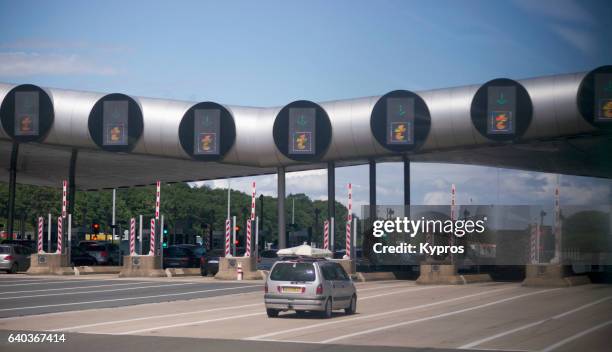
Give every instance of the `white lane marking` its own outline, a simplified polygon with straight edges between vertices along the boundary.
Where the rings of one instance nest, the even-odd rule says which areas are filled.
[[[40,282],[49,281],[53,279],[0,279],[0,283],[5,283],[9,285],[0,285],[0,287],[9,286],[13,283],[21,283],[36,282]]]
[[[189,282],[187,283],[182,283],[166,284],[149,286],[137,287],[131,287],[115,289],[99,290],[90,291],[68,292],[34,295],[21,296],[5,297],[0,297],[0,300],[15,299],[25,298],[44,297],[63,295],[89,294],[96,294],[106,292],[111,292],[131,290],[164,287],[182,286],[189,285],[193,285],[194,283]]]
[[[222,321],[226,320],[244,318],[253,316],[267,314],[262,312],[245,314],[242,315],[225,317],[221,318],[216,318],[191,322],[182,323],[169,325],[161,326],[150,328],[134,330],[120,333],[115,335],[121,335],[132,334],[142,332],[158,330],[165,329],[202,324],[206,323]]]
[[[532,292],[515,296],[483,304],[449,312],[426,317],[378,327],[357,332],[343,335],[321,341],[318,342],[322,343],[329,343],[348,338],[372,333],[398,327],[417,323],[454,315],[487,307],[533,295],[559,290],[559,288],[551,289]]]
[[[70,280],[55,281],[39,282],[27,283],[23,283],[7,285],[0,285],[0,287],[5,287],[24,286],[39,285],[44,284],[48,284],[69,283],[79,283],[84,281],[93,282],[99,282],[118,281],[116,280],[72,280],[68,279]]]
[[[39,292],[43,292],[63,290],[79,289],[86,288],[96,288],[114,286],[124,286],[128,285],[147,284],[156,283],[153,281],[142,281],[138,282],[123,283],[113,284],[93,285],[87,286],[67,287],[46,289],[32,290],[12,291],[2,292],[3,294],[26,293]]]
[[[45,305],[36,306],[18,307],[0,309],[0,311],[8,311],[30,309],[44,308],[86,304],[99,303],[121,301],[143,299],[164,297],[185,295],[210,292],[229,290],[234,290],[238,289],[247,288],[259,287],[262,285],[249,285],[247,286],[241,286],[228,288],[224,288],[204,290],[186,292],[166,294],[146,296],[134,297],[119,298],[102,300],[90,301],[86,301],[66,303]]]
[[[551,317],[534,322],[509,330],[478,340],[472,342],[458,347],[460,349],[469,349],[473,347],[477,346],[489,341],[526,329],[554,320],[558,319],[603,302],[612,299],[612,295],[599,300],[586,304],[565,312],[556,315]]]
[[[391,288],[404,287],[417,287],[417,285],[401,284],[402,285],[397,285],[381,286],[365,288],[361,289],[363,288],[356,287],[356,289],[358,293],[361,292],[375,290],[379,290]]]
[[[358,301],[363,300],[381,297],[385,296],[398,294],[408,292],[412,292],[439,288],[443,286],[427,286],[425,287],[417,287],[409,288],[402,290],[388,292],[364,297],[358,297]]]
[[[97,323],[88,324],[61,328],[58,329],[46,330],[51,332],[64,331],[69,331],[76,330],[84,328],[125,323],[153,319],[165,318],[182,316],[187,315],[204,313],[227,310],[238,309],[256,306],[262,306],[264,303],[254,303],[256,304],[251,304],[236,306],[218,308],[188,312],[167,314],[161,315],[150,316],[120,320],[108,321]]]
[[[254,340],[267,339],[272,336],[315,328],[336,324],[358,320],[368,319],[393,314],[402,313],[408,311],[420,309],[460,300],[462,299],[474,297],[496,292],[512,289],[517,287],[508,287],[500,289],[476,293],[457,297],[440,301],[389,311],[367,315],[336,320],[320,323],[290,329],[282,330],[265,334],[244,338],[244,340]],[[282,341],[281,339],[276,341]]]
[[[540,351],[543,352],[547,352],[552,351],[570,342],[588,334],[592,332],[602,328],[608,325],[612,324],[612,320],[610,320],[595,326],[576,334],[547,347],[544,349]]]

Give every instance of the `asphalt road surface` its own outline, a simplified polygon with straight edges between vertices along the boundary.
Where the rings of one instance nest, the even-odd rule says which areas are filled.
[[[203,350],[228,351],[247,350],[251,352],[266,351],[385,351],[379,346],[391,346],[409,351],[461,349],[527,351],[610,351],[609,338],[612,333],[612,285],[589,285],[556,289],[523,287],[517,283],[493,283],[458,286],[419,286],[410,281],[393,281],[358,283],[358,314],[346,316],[338,310],[331,319],[322,319],[315,315],[299,316],[291,312],[283,313],[277,318],[268,318],[265,313],[261,287],[258,283],[220,283],[213,280],[190,280],[159,279],[155,285],[191,282],[201,290],[220,288],[226,291],[209,291],[206,297],[185,296],[147,303],[145,299],[136,299],[127,305],[91,310],[91,306],[79,305],[71,311],[0,319],[0,350],[17,350],[105,351],[164,351]],[[49,332],[66,334],[66,343],[41,345],[23,343],[8,344],[5,337],[11,332]],[[192,291],[192,284],[165,288],[175,293]],[[8,305],[20,306],[24,301],[10,299]],[[141,282],[133,280],[108,280],[113,283],[120,281],[124,283]],[[137,297],[141,294],[131,292],[123,296]],[[82,290],[69,288],[62,293]],[[244,285],[256,287],[237,288]]]
[[[18,277],[14,276],[2,275],[0,279],[0,318],[58,312],[124,306],[137,304],[163,302],[210,297],[221,295],[258,291],[262,290],[262,283],[241,283],[214,281],[210,278],[206,281],[194,279],[190,281],[182,280],[138,280],[82,278],[41,278],[22,276]]]

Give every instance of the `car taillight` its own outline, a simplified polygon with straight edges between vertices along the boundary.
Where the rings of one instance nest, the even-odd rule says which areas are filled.
[[[102,251],[100,255],[102,256],[100,257],[108,257],[108,252],[106,251]]]
[[[4,260],[8,260],[6,261],[11,260],[14,258],[10,255],[7,256],[6,257],[5,255]]]
[[[318,295],[322,295],[323,293],[323,288],[322,284],[319,284],[316,289],[316,294]]]
[[[267,293],[268,293],[268,286],[267,282],[264,286],[264,292]]]

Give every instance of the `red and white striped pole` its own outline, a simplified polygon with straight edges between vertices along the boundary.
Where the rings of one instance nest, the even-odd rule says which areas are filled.
[[[323,248],[329,250],[329,222],[330,221],[326,220],[324,222],[324,239]]]
[[[231,222],[229,218],[226,220],[225,235],[225,255],[226,257],[230,255],[231,247]]]
[[[37,245],[38,253],[40,254],[44,253],[43,246],[43,235],[44,219],[43,217],[39,217],[38,220],[38,232]]]
[[[256,183],[254,180],[252,183],[252,194],[251,211],[251,215],[250,220],[253,221],[255,220],[256,199]]]
[[[534,224],[531,225],[530,242],[530,260],[531,264],[537,264],[538,262],[537,253],[538,255],[538,225],[534,223]]]
[[[245,257],[250,257],[251,255],[251,227],[252,221],[249,219],[247,219],[246,238],[246,244]]]
[[[559,178],[557,178],[557,185],[555,189],[554,227],[554,251],[555,249],[554,257],[556,263],[561,263],[561,220],[560,201]]]
[[[130,255],[132,255],[132,256],[136,254],[135,246],[136,238],[136,227],[135,229],[136,223],[136,219],[131,217],[130,222]]]
[[[156,219],[151,219],[150,226],[150,246],[149,255],[153,256],[154,254],[155,256],[156,248]]]
[[[56,253],[61,254],[62,254],[62,250],[63,232],[63,219],[60,215],[60,217],[58,217],[57,231],[57,248]]]
[[[352,211],[352,186],[350,182],[348,185],[348,211],[346,227],[346,255],[347,259],[351,259],[351,233]]]
[[[62,203],[62,216],[64,219],[67,215],[67,181],[65,180],[63,180]]]
[[[160,197],[161,187],[161,183],[162,182],[158,181],[156,183],[156,197],[155,216],[155,220],[159,220],[160,214]]]

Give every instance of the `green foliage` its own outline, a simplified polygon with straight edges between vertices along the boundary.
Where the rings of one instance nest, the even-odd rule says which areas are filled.
[[[212,224],[213,230],[224,230],[227,213],[227,189],[212,189],[206,186],[192,187],[184,183],[163,184],[161,194],[161,211],[170,234],[181,232],[202,234],[205,224]],[[23,216],[26,226],[26,231],[34,231],[38,216],[46,216],[50,212],[55,219],[59,216],[61,209],[61,189],[18,184],[16,197],[15,230],[18,230],[18,221]],[[93,221],[100,223],[102,232],[109,232],[112,218],[112,189],[99,191],[77,191],[73,219],[73,228],[88,232]],[[155,204],[155,186],[116,189],[116,222],[126,229],[129,225],[129,219],[142,214],[145,224],[154,216]],[[295,198],[295,229],[299,230],[313,227],[313,238],[320,241],[323,235],[323,222],[327,216],[327,201],[312,200],[304,194],[290,194],[285,202],[286,210],[287,230],[291,229],[292,198]],[[268,242],[277,240],[277,198],[264,196],[263,234]],[[235,215],[239,226],[246,229],[246,220],[250,217],[251,195],[237,191],[231,191],[231,215]],[[336,247],[341,248],[347,213],[347,209],[336,201]],[[6,224],[8,197],[8,184],[0,182],[0,222]],[[256,205],[257,215],[261,216],[261,204],[258,196]],[[320,209],[318,223],[315,227],[315,209]]]

